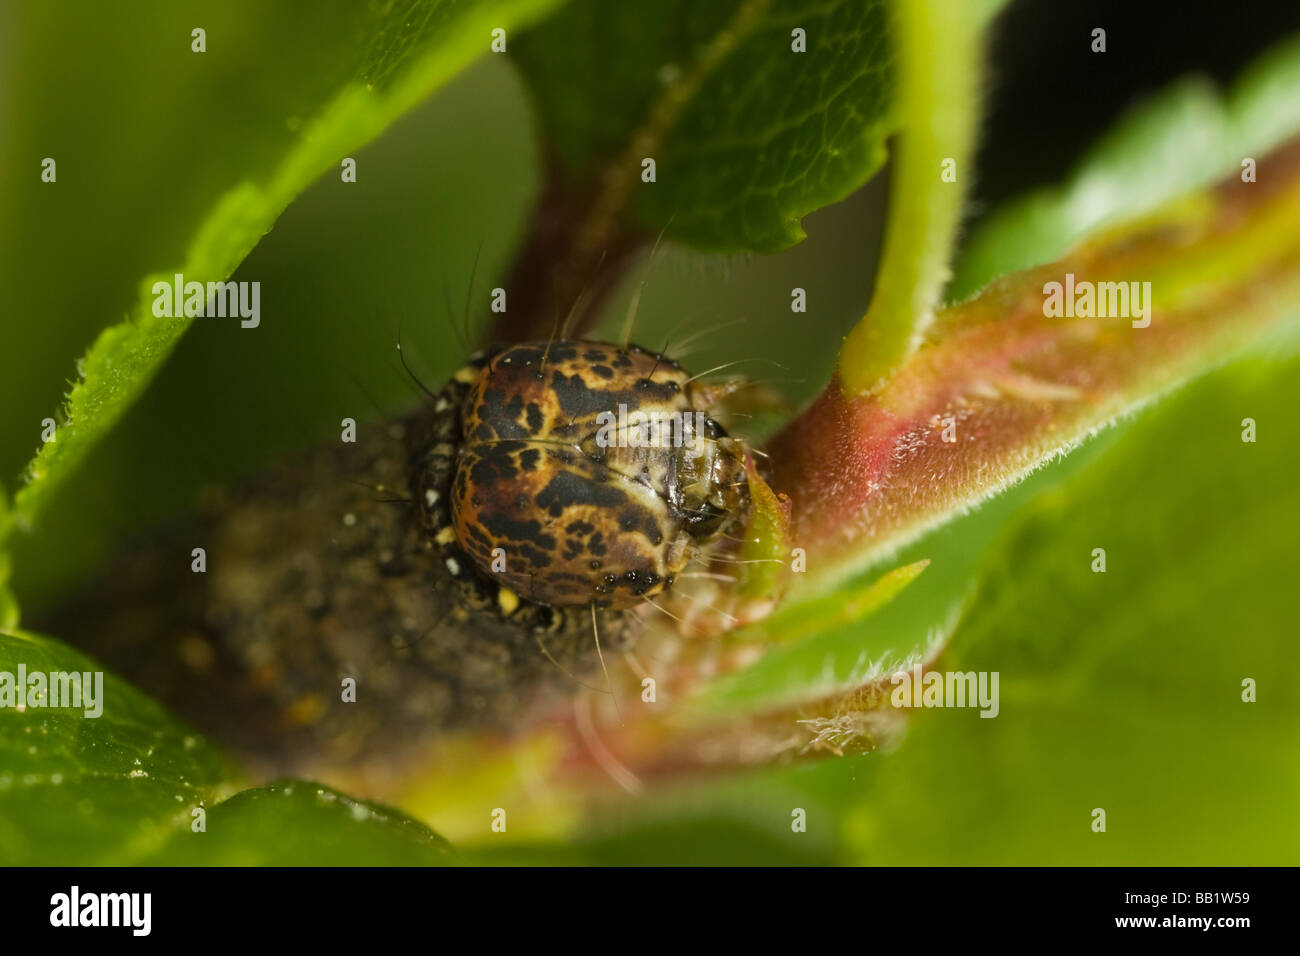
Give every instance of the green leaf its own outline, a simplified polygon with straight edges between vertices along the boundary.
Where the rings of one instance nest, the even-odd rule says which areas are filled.
[[[277,458],[337,434],[341,417],[352,417],[364,427],[381,416],[406,414],[421,397],[396,361],[395,339],[400,326],[408,360],[431,388],[463,362],[465,347],[458,338],[478,242],[483,241],[478,278],[503,270],[538,186],[527,104],[507,58],[489,55],[357,154],[359,180],[349,185],[328,174],[295,200],[232,278],[262,281],[264,321],[251,331],[218,319],[197,320],[145,393],[43,510],[38,534],[12,536],[14,589],[29,625],[66,600],[88,573],[97,573],[123,543],[189,509],[202,488],[237,481]],[[18,432],[0,433],[0,452],[17,472],[27,458],[48,398],[33,383],[58,385],[61,368],[34,377],[26,360],[0,379],[0,421],[8,411],[22,419]],[[70,309],[54,327],[14,323],[5,344],[18,337],[17,354],[30,355],[36,331],[55,337],[47,349],[69,357],[84,345],[83,334],[67,327],[82,312]],[[457,138],[469,124],[478,131],[470,144]],[[90,282],[108,282],[92,270]]]
[[[1229,174],[1240,173],[1244,157],[1257,159],[1290,136],[1300,133],[1300,35],[1281,43],[1250,66],[1226,93],[1221,93],[1208,80],[1192,77],[1171,87],[1133,110],[1083,157],[1074,173],[1061,186],[1032,193],[1002,208],[986,220],[965,245],[946,295],[951,302],[965,299],[996,277],[1057,259],[1083,237],[1117,220],[1133,220],[1182,194],[1198,190]]]
[[[657,6],[650,17],[644,7],[593,0],[576,0],[519,41],[514,49],[537,103],[543,133],[564,181],[598,190],[588,230],[610,229],[608,219],[622,216],[651,234],[667,227],[670,235],[706,249],[772,251],[802,240],[801,217],[852,192],[877,170],[885,158],[884,140],[895,128],[891,104],[891,54],[884,0],[779,3],[762,0],[702,4],[679,0]],[[656,160],[656,182],[642,182],[642,161]],[[806,53],[792,50],[795,29],[806,31]]]
[[[874,580],[841,589],[834,594],[779,610],[759,623],[727,637],[728,641],[763,646],[764,654],[748,668],[716,678],[685,705],[696,719],[714,719],[728,713],[740,713],[795,706],[828,694],[848,692],[890,668],[906,666],[918,649],[907,647],[896,658],[892,647],[873,654],[871,637],[878,633],[873,618],[918,577],[930,562],[926,558],[895,569]]]
[[[127,864],[151,853],[182,829],[188,831],[192,808],[210,805],[232,789],[235,769],[195,732],[179,723],[154,702],[104,670],[96,662],[58,642],[18,630],[0,634],[0,675],[0,688],[18,676],[20,665],[28,674],[56,672],[102,674],[102,711],[98,717],[86,716],[84,699],[82,709],[28,706],[18,711],[15,698],[5,699],[0,711],[0,857],[6,865]]]
[[[984,720],[968,709],[916,712],[909,737],[897,753],[860,766],[866,797],[844,831],[862,861],[877,863],[1294,864],[1300,860],[1300,779],[1295,772],[1295,743],[1300,735],[1300,701],[1292,686],[1300,655],[1289,620],[1295,525],[1300,519],[1300,493],[1292,477],[1294,453],[1284,435],[1296,400],[1298,364],[1256,363],[1213,377],[1142,419],[1103,460],[1054,494],[1040,496],[985,563],[981,590],[938,669],[1000,672],[1000,713]],[[1092,811],[1100,806],[1108,814],[1105,834],[1091,831]],[[1241,440],[1245,416],[1260,424],[1257,443]],[[1258,700],[1244,703],[1242,681],[1256,680]],[[1106,549],[1106,573],[1093,572],[1095,548]]]
[[[7,865],[256,865],[426,865],[452,862],[450,847],[427,827],[391,809],[355,799],[316,784],[291,781],[237,793],[239,773],[209,742],[92,660],[52,639],[20,631],[0,633],[0,863]],[[14,680],[40,672],[90,674],[83,686],[103,688],[78,708],[56,707],[47,691],[43,706],[15,697]],[[195,829],[198,808],[205,811],[202,829]]]
[[[776,494],[761,477],[753,457],[747,453],[746,472],[753,511],[743,534],[743,542],[738,553],[739,563],[735,593],[742,601],[763,606],[764,612],[783,595],[789,572],[788,556],[791,552],[789,533],[790,502]]]
[[[137,299],[126,321],[104,330],[79,365],[80,379],[70,391],[56,441],[46,442],[28,468],[28,484],[16,495],[13,524],[29,528],[47,507],[54,490],[137,399],[193,320],[155,316],[153,282],[169,281],[176,272],[198,282],[225,280],[249,253],[289,203],[316,178],[383,131],[391,122],[489,48],[492,29],[533,21],[552,6],[555,0],[431,0],[389,6],[366,15],[360,23],[347,14],[326,22],[337,30],[338,61],[352,71],[325,70],[289,93],[289,137],[284,113],[264,115],[242,134],[254,145],[226,188],[195,221],[192,231],[153,265],[158,271],[141,280]],[[188,39],[173,39],[181,56],[188,56]],[[216,52],[229,37],[215,34],[209,41]],[[65,161],[63,179],[75,174]],[[224,143],[226,151],[236,151],[238,144]],[[59,181],[44,188],[62,188]]]
[[[205,832],[179,834],[143,863],[147,865],[216,866],[421,866],[454,864],[457,860],[449,844],[428,828],[397,810],[367,801],[358,800],[317,783],[284,780],[262,788],[246,790],[213,807],[207,815]]]

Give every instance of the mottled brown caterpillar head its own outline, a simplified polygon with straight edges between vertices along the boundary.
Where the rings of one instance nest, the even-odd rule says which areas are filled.
[[[710,390],[695,383],[677,363],[639,348],[583,341],[519,344],[463,369],[453,378],[465,387],[460,413],[461,427],[450,486],[450,517],[457,544],[481,575],[531,601],[551,606],[595,605],[614,609],[630,607],[670,586],[689,560],[695,545],[744,526],[749,507],[744,447],[710,417]]]

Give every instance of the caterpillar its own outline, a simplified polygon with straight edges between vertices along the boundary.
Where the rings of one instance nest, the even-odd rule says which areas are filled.
[[[602,650],[626,650],[637,638],[648,603],[672,590],[678,575],[713,543],[732,539],[750,515],[745,442],[728,434],[716,417],[728,390],[706,385],[665,355],[632,345],[561,339],[493,349],[475,355],[411,415],[359,428],[355,442],[331,442],[286,459],[249,481],[209,498],[189,520],[121,558],[110,581],[95,588],[49,623],[223,744],[254,773],[329,776],[340,766],[367,779],[392,773],[447,731],[470,727],[518,728],[603,666]],[[204,549],[204,573],[192,573],[187,558],[196,545]]]

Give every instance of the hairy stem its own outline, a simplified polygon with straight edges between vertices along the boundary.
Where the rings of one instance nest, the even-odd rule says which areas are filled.
[[[772,486],[793,498],[793,543],[807,549],[809,572],[798,583],[815,590],[870,564],[936,524],[997,492],[1116,418],[1190,376],[1206,371],[1297,315],[1300,284],[1300,142],[1295,142],[1261,162],[1259,183],[1243,183],[1236,177],[1165,207],[1157,214],[1078,247],[1058,263],[1010,275],[989,285],[979,296],[939,313],[926,343],[878,393],[863,396],[838,379],[776,438],[771,448]],[[1114,284],[1135,297],[1125,315],[1059,314],[1048,308],[1049,283],[1066,283]],[[1136,312],[1137,301],[1145,301],[1145,319]]]
[[[837,364],[840,385],[848,395],[869,394],[881,389],[918,347],[949,274],[949,257],[962,206],[977,123],[977,111],[972,108],[979,68],[978,14],[969,0],[907,0],[893,5],[893,32],[897,39],[898,89],[896,108],[902,125],[893,165],[888,230],[877,285],[869,311],[847,337]]]

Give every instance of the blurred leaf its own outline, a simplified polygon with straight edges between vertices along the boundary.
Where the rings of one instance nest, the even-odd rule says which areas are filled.
[[[18,605],[9,585],[12,561],[10,556],[4,548],[0,546],[0,630],[16,628],[20,617]],[[8,521],[9,507],[7,495],[2,486],[0,486],[0,528]]]
[[[513,844],[506,846],[479,845],[467,859],[478,865],[543,866],[701,866],[724,867],[767,866],[826,866],[836,861],[835,842],[824,839],[802,839],[790,831],[790,812],[764,820],[717,808],[713,812],[701,805],[671,803],[659,809],[637,807],[645,814],[629,813],[625,822],[576,836],[563,846],[540,844]]]
[[[178,272],[194,282],[225,280],[248,254],[295,195],[351,151],[377,136],[397,117],[487,49],[492,29],[536,19],[554,0],[430,0],[387,9],[369,20],[365,29],[345,33],[351,53],[342,59],[356,64],[356,74],[295,104],[310,119],[296,121],[302,129],[278,148],[252,157],[237,182],[215,201],[187,239],[188,249],[174,249],[170,266],[142,280],[139,301],[128,320],[103,332],[78,367],[82,378],[70,391],[57,441],[45,443],[28,469],[29,484],[15,496],[15,522],[26,527],[36,520],[53,491],[141,393],[190,324],[190,319],[155,317],[151,285]],[[284,120],[274,117],[277,131]]]
[[[214,865],[414,865],[450,862],[450,847],[427,827],[390,809],[354,799],[314,784],[289,782],[234,794],[239,773],[207,741],[90,659],[52,639],[20,631],[0,634],[0,671],[16,679],[21,665],[27,674],[59,672],[102,673],[102,694],[88,712],[84,698],[81,709],[6,705],[0,708],[0,863],[7,865],[197,864]],[[195,808],[207,811],[204,831],[192,830]]]
[[[943,670],[1000,672],[1000,714],[990,721],[967,709],[916,712],[908,738],[896,754],[862,763],[864,799],[844,832],[865,863],[1294,864],[1300,860],[1300,782],[1293,759],[1300,736],[1300,697],[1292,679],[1300,670],[1300,650],[1288,625],[1295,527],[1300,518],[1300,492],[1291,474],[1298,363],[1281,366],[1252,365],[1215,376],[1140,420],[1102,461],[1053,494],[1040,496],[986,562],[981,591],[937,667]],[[1242,418],[1259,422],[1259,442],[1242,442]],[[1091,811],[1106,809],[1107,833],[1091,832]],[[1243,703],[1243,679],[1258,681],[1258,702]],[[1106,573],[1092,572],[1094,548],[1106,549]]]
[[[994,212],[965,244],[947,293],[950,302],[966,298],[997,277],[1057,259],[1082,238],[1108,223],[1135,219],[1182,194],[1197,190],[1231,174],[1240,174],[1243,158],[1260,159],[1267,151],[1300,132],[1300,35],[1281,43],[1254,62],[1225,94],[1204,79],[1187,78],[1132,111],[1082,158],[1073,175],[1061,186],[1032,193]]]
[[[885,160],[884,139],[894,130],[890,96],[891,57],[884,0],[778,3],[754,0],[703,4],[680,0],[657,6],[650,17],[642,6],[576,0],[518,41],[514,50],[537,102],[543,132],[565,181],[599,191],[588,229],[609,229],[601,220],[626,214],[634,225],[654,233],[667,226],[672,236],[712,249],[772,251],[802,240],[801,217],[824,205],[840,200],[866,181]],[[656,182],[641,181],[643,158],[656,160]],[[795,29],[806,32],[806,53],[793,51]]]

